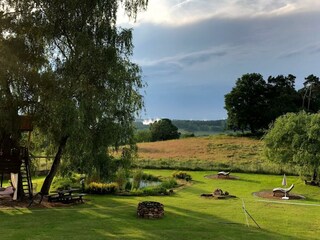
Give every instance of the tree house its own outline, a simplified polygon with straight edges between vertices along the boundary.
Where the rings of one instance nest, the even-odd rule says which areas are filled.
[[[17,194],[16,197],[20,199],[24,197],[32,198],[33,192],[30,170],[30,159],[28,149],[27,147],[22,147],[9,136],[2,139],[0,146],[0,165],[1,183],[1,187],[2,187],[4,176],[11,174],[11,179],[14,186],[17,190]],[[31,122],[31,118],[28,116],[19,116],[20,126],[19,128],[20,132],[29,132],[29,141],[30,139],[30,135],[33,128]],[[15,175],[18,179],[12,179]]]

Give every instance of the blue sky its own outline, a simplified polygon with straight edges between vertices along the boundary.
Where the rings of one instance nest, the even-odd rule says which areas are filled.
[[[164,0],[149,0],[148,11],[139,14],[135,23],[129,22],[120,14],[119,24],[133,28],[134,47],[133,61],[139,64],[143,71],[143,79],[148,85],[144,90],[146,112],[141,113],[141,118],[158,118],[206,120],[222,119],[228,117],[224,108],[224,95],[230,92],[237,79],[246,73],[257,72],[262,74],[266,79],[269,75],[290,74],[297,76],[296,87],[301,88],[305,77],[312,73],[320,77],[319,59],[320,55],[320,0]]]

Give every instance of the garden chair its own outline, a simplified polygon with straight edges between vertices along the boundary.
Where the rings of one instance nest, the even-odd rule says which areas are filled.
[[[289,194],[290,191],[294,188],[294,184],[293,184],[288,188],[284,188],[278,187],[280,188],[274,188],[273,191],[273,196],[285,195]]]
[[[220,176],[229,176],[230,172],[228,172],[220,171],[220,173],[219,171],[217,175]]]

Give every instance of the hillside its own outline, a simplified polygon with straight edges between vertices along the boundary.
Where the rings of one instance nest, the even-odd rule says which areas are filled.
[[[165,141],[160,142],[142,143],[138,143],[138,158],[134,163],[136,167],[153,168],[189,169],[194,170],[228,170],[248,172],[276,173],[281,172],[284,167],[281,168],[277,165],[264,160],[262,154],[262,141],[256,139],[244,137],[238,137],[223,135],[215,135],[215,136],[191,138]],[[295,170],[286,168],[287,173],[291,172],[296,174]]]
[[[139,155],[140,159],[158,160],[161,159],[173,159],[182,161],[186,161],[192,159],[210,161],[215,162],[219,161],[219,162],[242,161],[247,160],[254,161],[258,160],[261,145],[261,141],[255,139],[234,137],[219,135],[220,136],[201,137],[157,142],[143,143],[138,143]]]

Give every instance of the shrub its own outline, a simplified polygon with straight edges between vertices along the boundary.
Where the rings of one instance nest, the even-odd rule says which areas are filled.
[[[165,187],[161,186],[156,186],[158,187],[147,187],[143,189],[142,190],[144,194],[144,195],[151,196],[164,195],[168,195],[167,189]]]
[[[167,189],[173,188],[177,186],[178,185],[175,179],[173,178],[170,179],[165,181],[163,181],[159,187],[161,187]]]
[[[130,192],[130,196],[140,196],[144,195],[144,192],[140,189],[132,189]]]
[[[159,177],[155,176],[151,174],[143,173],[141,177],[142,180],[149,181],[153,181],[157,182],[155,181],[160,181]]]
[[[129,181],[128,181],[125,186],[125,190],[128,191],[130,191],[132,188],[132,183]]]
[[[133,175],[132,188],[134,189],[138,189],[140,187],[140,183],[142,179],[143,173],[143,171],[139,169],[135,171],[134,171]]]
[[[183,133],[181,136],[181,138],[190,138],[195,137],[195,134],[193,133]]]
[[[88,193],[99,194],[111,194],[115,193],[118,189],[119,187],[117,183],[106,183],[92,182],[88,185],[87,190]]]
[[[179,179],[183,179],[187,181],[193,180],[192,179],[191,175],[186,173],[187,172],[179,171],[178,172],[174,172],[172,175],[174,178]]]
[[[127,171],[123,168],[119,168],[116,173],[115,176],[115,181],[118,185],[120,190],[123,190],[121,189],[125,188],[127,181]]]
[[[70,173],[70,176],[66,177],[55,177],[53,182],[52,184],[52,188],[55,189],[62,189],[75,188],[79,188],[81,187],[80,182],[81,179],[85,177],[79,174],[74,173]]]

